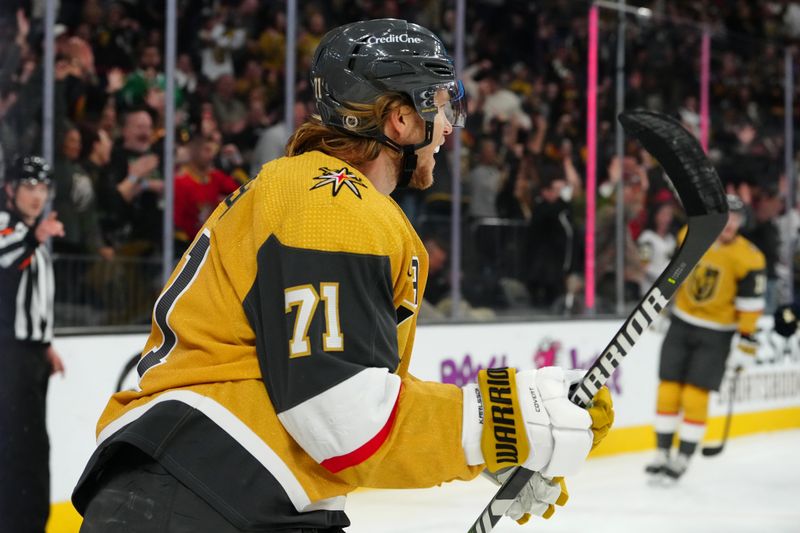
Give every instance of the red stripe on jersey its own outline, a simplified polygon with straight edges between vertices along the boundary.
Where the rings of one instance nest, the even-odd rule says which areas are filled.
[[[683,422],[688,424],[701,426],[706,424],[706,421],[700,421],[684,418]]]
[[[2,230],[0,230],[0,236],[3,236],[8,235],[14,232],[14,229],[12,228],[6,228]]]
[[[657,411],[656,415],[669,416],[677,416],[678,414],[678,412],[677,412]]]
[[[401,385],[394,405],[385,425],[377,434],[363,445],[350,453],[343,455],[326,459],[319,464],[332,473],[337,473],[346,468],[357,465],[363,462],[373,455],[387,439],[389,435],[396,417],[402,385]]]
[[[29,255],[26,259],[22,261],[18,268],[20,271],[24,270],[30,265],[32,261],[33,255]]]

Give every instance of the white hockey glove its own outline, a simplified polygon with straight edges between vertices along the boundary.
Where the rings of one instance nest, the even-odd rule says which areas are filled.
[[[743,333],[739,333],[738,338],[728,358],[727,365],[729,369],[746,368],[755,364],[758,345],[757,340],[751,335]]]
[[[521,466],[540,473],[547,478],[576,474],[591,448],[605,436],[614,418],[610,398],[593,414],[568,401],[569,386],[583,375],[583,371],[567,371],[558,367],[547,367],[542,369],[519,372],[505,368],[482,370],[478,377],[478,384],[471,384],[464,387],[462,442],[468,464],[472,465],[485,464],[490,473],[512,466]],[[593,417],[598,419],[593,425]]]
[[[565,482],[563,477],[557,477],[552,480],[544,478],[540,473],[536,472],[517,497],[505,514],[522,525],[528,521],[531,515],[536,515],[548,519],[554,514],[556,505],[564,506],[569,498]],[[483,475],[499,486],[509,477],[513,469],[509,468],[493,474],[484,469]]]

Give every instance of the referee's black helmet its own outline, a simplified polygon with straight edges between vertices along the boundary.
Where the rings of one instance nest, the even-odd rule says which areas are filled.
[[[10,184],[15,188],[21,184],[36,185],[40,183],[44,184],[50,187],[52,183],[51,172],[50,167],[42,157],[38,156],[20,156],[15,159],[6,171],[6,183]]]

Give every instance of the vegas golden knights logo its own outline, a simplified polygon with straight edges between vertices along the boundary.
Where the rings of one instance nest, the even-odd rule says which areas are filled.
[[[718,284],[720,275],[720,271],[713,267],[705,265],[698,265],[694,271],[690,279],[688,288],[692,298],[698,302],[702,302],[711,299],[716,292],[716,288]]]

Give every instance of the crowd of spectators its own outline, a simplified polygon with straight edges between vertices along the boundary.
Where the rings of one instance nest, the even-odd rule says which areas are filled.
[[[175,95],[165,95],[164,50],[164,3],[129,0],[62,0],[56,27],[55,90],[55,209],[65,224],[66,235],[52,244],[57,255],[93,257],[96,262],[159,257],[161,248],[164,179],[175,179],[176,251],[183,251],[217,201],[256,174],[263,163],[281,155],[288,132],[284,110],[285,3],[250,0],[180,0]],[[468,0],[464,79],[470,115],[461,136],[465,155],[460,163],[465,194],[464,293],[468,304],[500,309],[522,301],[542,312],[581,312],[585,210],[585,101],[588,3],[567,1]],[[776,227],[788,183],[783,171],[783,48],[800,40],[800,7],[790,1],[672,2],[658,0],[640,2],[653,10],[653,18],[633,20],[626,33],[626,107],[646,107],[670,113],[699,135],[699,54],[702,26],[712,30],[710,154],[727,186],[753,208],[746,234],[766,250],[772,286],[781,278],[781,248],[788,246]],[[601,12],[598,145],[599,195],[596,263],[600,308],[613,309],[615,265],[615,193],[620,187],[625,199],[625,299],[635,299],[675,244],[670,239],[680,225],[680,210],[657,164],[635,145],[627,143],[623,161],[614,156],[614,62],[616,13]],[[40,2],[4,2],[0,14],[0,182],[5,159],[41,146],[43,28]],[[406,18],[434,29],[452,52],[455,44],[455,2],[435,0],[335,0],[320,2],[302,0],[300,4],[294,126],[314,111],[306,74],[314,50],[327,29],[348,21],[376,17]],[[426,192],[398,191],[396,198],[425,239],[442,258],[441,275],[446,276],[452,164],[448,150],[438,153],[436,185]],[[175,168],[165,176],[162,160],[166,98],[174,98],[177,108]],[[798,123],[798,92],[792,114]]]

